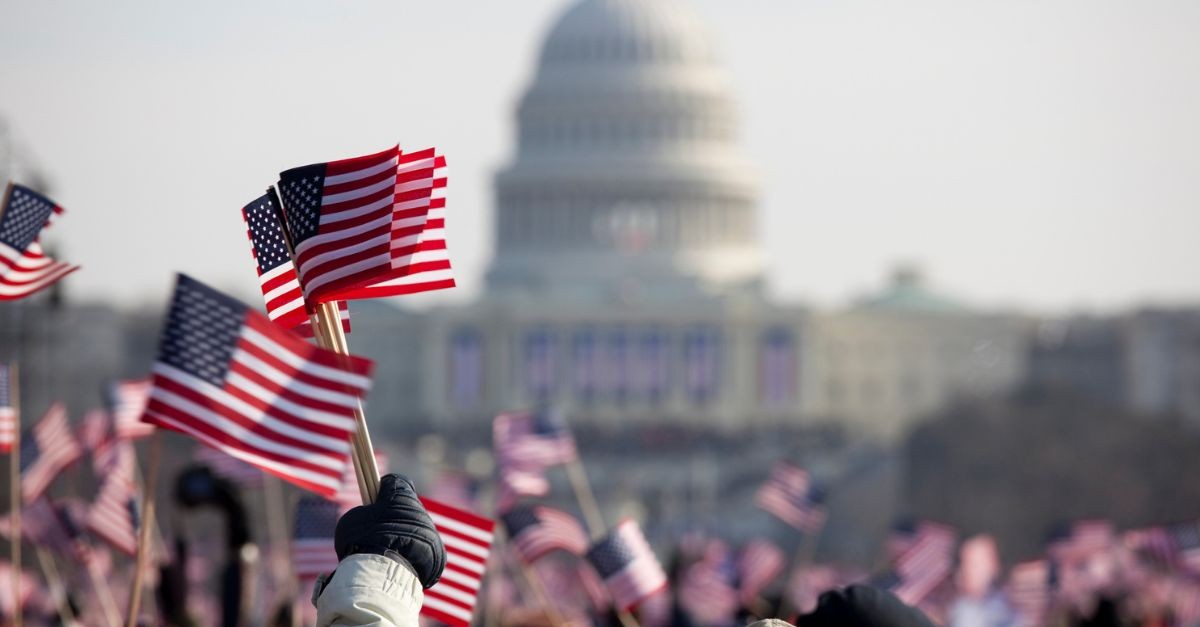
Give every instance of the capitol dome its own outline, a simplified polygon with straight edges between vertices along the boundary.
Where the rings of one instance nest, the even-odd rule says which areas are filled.
[[[689,5],[672,0],[578,0],[558,18],[542,45],[534,78],[518,104],[515,157],[496,176],[496,257],[488,276],[488,292],[494,296],[536,294],[591,302],[634,293],[668,299],[759,290],[763,265],[757,230],[757,180],[738,149],[736,111],[728,78],[717,62],[710,33]]]

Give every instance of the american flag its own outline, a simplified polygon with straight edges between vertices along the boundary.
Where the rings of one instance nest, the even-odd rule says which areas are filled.
[[[53,284],[80,267],[63,262],[58,262],[45,255],[37,241],[41,231],[49,222],[52,215],[62,213],[62,209],[52,201],[21,185],[10,183],[3,207],[0,211],[0,300],[16,300],[32,294]]]
[[[1045,559],[1039,559],[1016,564],[1011,568],[1006,588],[1006,596],[1027,624],[1035,625],[1041,624],[1049,605],[1051,597],[1051,566]]]
[[[1176,561],[1179,567],[1194,574],[1200,575],[1200,523],[1192,523],[1173,525],[1168,531],[1176,553]]]
[[[131,556],[136,554],[137,546],[137,533],[140,522],[139,490],[131,473],[121,472],[111,472],[104,479],[96,499],[87,512],[87,526],[98,537],[105,540],[114,548]]]
[[[313,579],[336,569],[338,560],[334,545],[334,534],[338,517],[338,507],[336,503],[315,496],[302,496],[296,507],[294,531],[291,545],[293,566],[296,576],[302,579]]]
[[[428,498],[421,498],[422,502],[430,515],[436,528],[443,540],[447,553],[446,567],[439,582],[424,592],[424,601],[421,614],[452,627],[465,627],[470,625],[488,560],[494,529],[494,521]]]
[[[371,361],[318,348],[279,327],[241,303],[186,276],[180,274],[162,337],[159,355],[152,368],[153,386],[144,418],[156,425],[192,435],[202,442],[329,499],[338,491],[350,453],[350,437],[356,428],[354,413],[370,386]]]
[[[744,604],[750,604],[760,597],[763,590],[782,573],[786,566],[787,559],[782,549],[769,540],[756,539],[750,541],[742,548],[736,563],[741,598]]]
[[[310,303],[392,296],[454,287],[444,236],[444,198],[433,198],[434,190],[444,189],[446,180],[440,171],[446,162],[431,149],[405,154],[395,147],[372,155],[295,168],[280,174],[279,188],[285,208],[302,287]]]
[[[1158,526],[1129,530],[1122,534],[1122,543],[1131,551],[1160,564],[1168,565],[1174,563],[1175,551],[1175,545],[1170,534],[1165,527]]]
[[[139,439],[153,434],[154,426],[141,420],[147,406],[151,389],[151,380],[147,378],[114,382],[109,388],[109,400],[116,437],[123,439]]]
[[[85,413],[77,430],[78,439],[83,448],[93,453],[107,442],[110,436],[110,423],[108,413],[101,409],[93,409]]]
[[[65,405],[56,402],[32,429],[32,437],[22,438],[20,454],[21,486],[24,502],[29,503],[41,496],[61,471],[79,458],[83,453],[74,437],[67,419]]]
[[[824,491],[812,485],[808,472],[793,464],[784,460],[776,463],[767,482],[757,491],[755,500],[758,507],[772,514],[796,529],[808,532],[815,532],[824,525],[826,515]]]
[[[898,597],[907,603],[914,605],[918,604],[951,574],[954,562],[954,551],[958,533],[949,526],[931,522],[922,522],[917,526],[911,543],[907,549],[897,557],[893,565],[894,571],[886,578],[887,582],[881,587],[886,587]]]
[[[207,467],[216,476],[227,480],[242,489],[256,489],[262,487],[263,481],[263,473],[259,468],[212,447],[200,445],[194,450],[193,461]]]
[[[543,410],[530,413],[508,413],[497,416],[493,426],[493,443],[499,463],[503,466],[532,467],[545,467],[572,462],[577,456],[575,441],[562,415],[556,411]]]
[[[470,510],[476,507],[476,493],[477,489],[476,482],[467,474],[462,471],[439,471],[425,492],[433,499],[453,506]]]
[[[644,599],[667,586],[667,577],[637,523],[632,520],[625,520],[616,526],[608,535],[597,542],[588,550],[587,557],[607,586],[617,608],[624,610],[631,609]]]
[[[5,365],[0,365],[0,452],[11,453],[14,445],[16,431],[18,427],[16,412],[12,404],[10,389],[11,384],[9,367]]]
[[[309,308],[305,302],[287,244],[275,195],[272,190],[243,207],[242,213],[252,248],[268,318],[287,329],[293,330],[306,337],[314,336],[309,315]],[[350,333],[350,318],[346,301],[339,301],[338,305],[343,332]]]
[[[512,546],[521,560],[526,563],[532,563],[551,551],[560,550],[579,556],[584,555],[588,549],[589,541],[587,534],[577,520],[568,513],[545,506],[538,505],[532,506],[526,505],[517,507],[502,515],[502,519]]]
[[[738,592],[734,584],[735,573],[732,558],[726,545],[719,541],[712,541],[707,544],[702,558],[694,563],[684,571],[678,590],[678,595],[680,603],[696,623],[706,625],[727,625],[732,624],[734,616],[741,604]]]
[[[551,489],[542,467],[521,467],[513,465],[500,465],[498,469],[498,478],[496,510],[499,514],[509,511],[523,498],[546,496]]]
[[[56,507],[46,498],[42,497],[25,506],[22,511],[22,526],[21,533],[23,538],[36,545],[60,553],[69,553],[71,546],[71,539]],[[4,535],[11,537],[12,532],[11,519],[6,517],[0,524]]]

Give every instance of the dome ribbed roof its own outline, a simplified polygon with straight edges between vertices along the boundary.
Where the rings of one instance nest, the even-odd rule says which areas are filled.
[[[701,20],[689,6],[675,0],[583,0],[568,8],[551,30],[543,46],[540,63],[543,67],[564,64],[573,65],[674,64],[711,63],[714,57],[709,35]]]

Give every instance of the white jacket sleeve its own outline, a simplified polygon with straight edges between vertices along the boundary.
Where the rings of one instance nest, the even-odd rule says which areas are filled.
[[[418,627],[418,615],[423,602],[423,592],[421,584],[408,564],[384,556],[372,554],[357,554],[346,557],[340,563],[317,597],[314,589],[314,602],[317,608],[317,627]]]

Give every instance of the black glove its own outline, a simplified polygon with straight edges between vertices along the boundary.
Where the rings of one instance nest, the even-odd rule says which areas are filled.
[[[335,534],[335,548],[340,561],[353,554],[376,554],[391,557],[388,553],[393,551],[409,563],[425,589],[433,586],[440,578],[446,563],[445,547],[429,515],[418,498],[414,486],[407,477],[389,473],[381,478],[379,494],[375,503],[356,507],[345,513],[337,523]]]
[[[852,585],[840,590],[832,590],[821,595],[813,612],[800,616],[796,622],[797,627],[933,627],[933,623],[920,611],[904,603],[887,591],[868,585]]]

